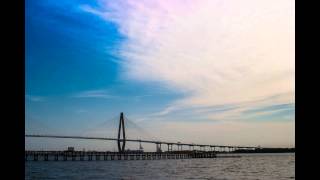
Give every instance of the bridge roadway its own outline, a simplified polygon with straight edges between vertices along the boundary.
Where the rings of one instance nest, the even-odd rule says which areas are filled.
[[[214,147],[221,148],[225,148],[244,149],[255,149],[259,147],[254,147],[238,146],[234,146],[216,145],[201,144],[197,144],[191,143],[193,144],[187,143],[174,142],[158,141],[147,140],[135,139],[125,139],[125,141],[132,142],[150,143],[158,145],[164,144],[168,144],[168,150],[170,145],[172,150],[172,145],[176,145],[181,147],[184,146],[188,146],[192,147],[193,146],[201,147],[205,147],[216,148]],[[98,137],[91,137],[77,136],[73,136],[55,135],[28,135],[28,134],[24,136],[26,137],[30,137],[49,138],[57,138],[76,139],[83,139],[100,140],[117,141],[119,140],[116,138]],[[119,139],[121,141],[123,141],[123,139]]]

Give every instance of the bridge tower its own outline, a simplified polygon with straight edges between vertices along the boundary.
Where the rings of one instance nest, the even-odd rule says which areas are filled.
[[[125,132],[124,119],[123,112],[121,112],[120,115],[119,125],[118,134],[118,150],[119,152],[123,152],[125,151],[125,147],[126,139]],[[121,138],[121,130],[122,132],[122,139]],[[122,145],[121,146],[121,141],[122,141]]]
[[[139,149],[142,153],[143,149],[143,148],[141,144],[141,141],[139,141]]]

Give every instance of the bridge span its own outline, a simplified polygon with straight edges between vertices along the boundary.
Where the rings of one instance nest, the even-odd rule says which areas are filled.
[[[204,144],[184,143],[176,142],[156,141],[151,140],[133,139],[120,139],[116,138],[100,137],[94,137],[78,136],[74,136],[54,135],[34,135],[28,134],[24,136],[27,137],[32,137],[37,138],[35,137],[42,138],[54,138],[75,139],[83,139],[94,140],[115,141],[119,141],[121,142],[125,141],[130,142],[149,143],[157,145],[158,148],[161,148],[161,144],[164,144],[168,146],[168,151],[172,151],[172,146],[175,145],[178,147],[178,150],[183,150],[183,146],[188,146],[190,150],[194,150],[194,147],[199,147],[204,151],[208,150],[205,148],[209,148],[208,151],[217,151],[228,152],[241,149],[248,149],[253,150],[259,147],[234,146],[228,145],[229,146],[223,145],[214,145]]]
[[[75,136],[59,135],[37,134],[26,134],[25,137],[40,138],[53,138],[76,139],[98,140],[109,141],[116,141],[118,145],[118,152],[120,153],[125,152],[125,142],[129,142],[148,143],[155,144],[157,152],[162,152],[161,147],[162,144],[167,145],[167,150],[168,152],[173,151],[173,146],[177,146],[178,147],[178,151],[188,150],[193,152],[195,147],[200,149],[200,151],[223,152],[230,152],[243,149],[250,150],[254,150],[261,147],[245,146],[222,145],[207,144],[185,143],[177,142],[159,141],[140,139],[130,139],[126,138],[125,131],[124,116],[122,112],[121,111],[119,123],[118,136],[117,138],[101,137],[97,137]],[[183,149],[183,147],[190,147],[187,149]]]

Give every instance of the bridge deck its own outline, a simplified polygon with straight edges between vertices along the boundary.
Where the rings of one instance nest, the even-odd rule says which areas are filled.
[[[172,145],[185,146],[191,146],[208,147],[225,148],[229,148],[248,149],[255,149],[258,147],[254,147],[236,146],[218,145],[203,144],[185,143],[175,142],[157,141],[148,140],[134,139],[125,139],[125,141],[132,142],[140,142],[145,143],[162,144]],[[51,138],[57,138],[76,139],[82,139],[101,140],[114,141],[118,141],[118,139],[117,138],[93,137],[75,136],[70,136],[52,135],[32,135],[28,134],[24,136],[26,137]],[[119,141],[124,141],[123,139],[119,139]]]

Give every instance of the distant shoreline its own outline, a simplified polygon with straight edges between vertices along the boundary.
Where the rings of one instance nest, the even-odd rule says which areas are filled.
[[[257,148],[259,149],[249,150],[240,149],[242,150],[236,150],[232,153],[295,153],[295,148],[259,148],[261,149]]]

